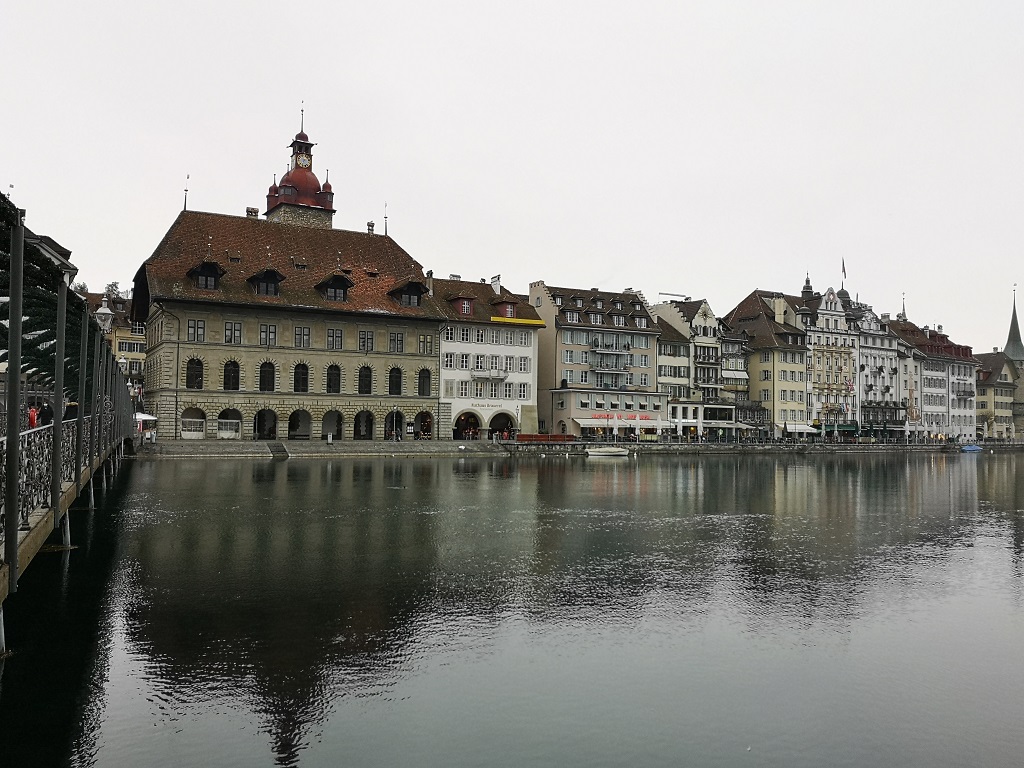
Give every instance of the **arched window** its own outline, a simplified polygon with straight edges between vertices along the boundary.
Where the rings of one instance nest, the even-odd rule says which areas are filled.
[[[187,361],[186,372],[186,388],[193,389],[203,389],[203,363],[200,359],[192,358]]]
[[[293,377],[293,388],[294,392],[309,392],[309,374],[307,365],[300,363],[295,366]]]
[[[418,375],[418,395],[422,397],[429,397],[431,390],[431,373],[429,369],[421,369]]]
[[[402,373],[400,369],[396,367],[391,369],[389,373],[389,395],[402,395]]]
[[[224,364],[223,387],[224,391],[238,391],[240,388],[240,367],[238,362],[234,361],[229,361]]]
[[[273,392],[275,388],[275,365],[271,362],[265,362],[260,365],[259,372],[259,391],[269,392]]]
[[[339,394],[341,391],[341,371],[339,366],[335,365],[330,365],[327,370],[326,381],[326,390],[328,394]]]
[[[358,394],[372,394],[372,373],[371,368],[367,366],[364,366],[360,368],[358,376]]]

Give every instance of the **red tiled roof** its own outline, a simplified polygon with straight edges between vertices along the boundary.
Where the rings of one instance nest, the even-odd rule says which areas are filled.
[[[502,286],[500,294],[495,292],[489,283],[441,279],[432,280],[435,302],[449,320],[485,322],[496,315],[492,308],[498,304],[513,303],[516,307],[516,319],[539,321],[540,317],[528,298],[512,292]],[[462,315],[453,302],[459,299],[470,299],[472,306],[472,315]]]
[[[144,320],[151,302],[164,300],[263,305],[285,309],[306,308],[353,313],[389,314],[439,320],[443,315],[426,295],[418,306],[402,306],[389,292],[410,281],[425,283],[421,266],[389,236],[334,229],[321,229],[265,221],[260,219],[183,210],[135,277],[137,312]],[[214,262],[224,271],[217,290],[199,289],[197,282],[187,276],[189,271],[205,261]],[[278,296],[256,295],[249,279],[271,268],[284,276]],[[342,274],[352,282],[346,302],[329,302],[317,287],[335,274]]]

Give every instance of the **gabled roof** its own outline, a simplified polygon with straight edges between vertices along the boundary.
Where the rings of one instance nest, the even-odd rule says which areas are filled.
[[[153,301],[177,301],[315,309],[354,313],[390,314],[412,318],[440,319],[442,315],[427,296],[418,306],[403,306],[388,294],[400,280],[425,282],[421,266],[389,236],[343,230],[314,228],[264,221],[260,219],[182,210],[153,253],[140,268],[135,277],[136,315],[144,320]],[[217,290],[202,290],[187,274],[198,262],[214,261],[224,269]],[[249,280],[270,268],[284,276],[279,296],[256,295]],[[318,287],[335,274],[343,274],[351,283],[346,302],[328,302]]]
[[[501,286],[498,294],[489,283],[433,278],[432,283],[435,300],[439,309],[448,320],[467,322],[490,322],[494,317],[504,322],[513,323],[517,320],[523,320],[532,325],[543,326],[541,318],[527,297],[517,294]],[[516,318],[505,318],[494,311],[495,306],[514,303]],[[459,299],[471,300],[472,315],[462,315],[455,303]]]
[[[999,382],[999,375],[1003,372],[1004,366],[1008,368],[1013,380],[1019,379],[1020,374],[1012,359],[1004,352],[981,353],[975,356],[979,364],[976,378],[977,384],[990,386],[1002,383],[1006,385],[1012,384],[1012,382]]]
[[[597,330],[611,330],[636,329],[642,332],[657,332],[657,326],[647,307],[642,295],[631,292],[612,292],[593,289],[584,289],[548,286],[544,289],[552,296],[563,296],[563,304],[555,309],[560,316],[567,311],[576,311],[581,313],[580,322],[570,323],[574,327],[591,327]],[[592,323],[587,315],[596,313],[608,317],[615,315],[646,319],[646,326],[638,329],[635,322],[624,326],[614,326],[612,322],[600,324]],[[614,302],[622,302],[621,310],[614,307]],[[581,299],[581,305],[577,306],[572,302],[576,299]],[[598,306],[599,301],[603,306]]]

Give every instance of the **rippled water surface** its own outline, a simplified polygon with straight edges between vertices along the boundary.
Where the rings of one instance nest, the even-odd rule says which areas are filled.
[[[870,766],[1017,766],[1024,760],[1024,608],[1021,589],[1024,540],[1024,455],[722,457],[646,459],[416,460],[138,462],[124,471],[93,513],[74,512],[74,553],[40,555],[5,608],[8,644],[17,652],[5,664],[0,703],[3,765],[125,766]],[[39,745],[40,722],[52,736]]]

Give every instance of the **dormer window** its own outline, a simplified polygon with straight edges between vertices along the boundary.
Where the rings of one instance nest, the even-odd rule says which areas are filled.
[[[468,299],[460,299],[457,303],[459,313],[463,315],[472,315],[472,301]]]
[[[600,299],[596,299],[594,303],[595,303],[595,307],[598,309],[603,309],[604,305],[604,301]]]
[[[583,306],[583,302],[582,298],[575,298],[574,301],[574,306],[578,307],[582,307]]]
[[[189,277],[196,281],[196,286],[201,290],[219,290],[219,281],[224,272],[217,263],[207,261],[192,269],[188,274]]]
[[[249,281],[257,295],[264,296],[280,296],[280,284],[283,280],[283,276],[275,270],[269,269],[252,277]]]
[[[418,293],[412,292],[403,292],[400,297],[402,306],[413,307],[420,305],[420,297]]]
[[[516,309],[515,305],[511,303],[504,304],[504,317],[509,318],[516,318],[515,309]]]
[[[340,275],[333,275],[321,283],[317,286],[323,293],[325,300],[333,302],[345,302],[348,298],[348,291],[353,285],[352,281]]]
[[[613,302],[614,309],[621,310],[623,309],[623,302],[618,300]]]
[[[554,295],[554,304],[557,306],[561,306],[563,302],[563,300],[561,296],[556,295],[555,297]]]
[[[647,328],[647,320],[644,316],[635,318],[636,326],[639,328]]]

